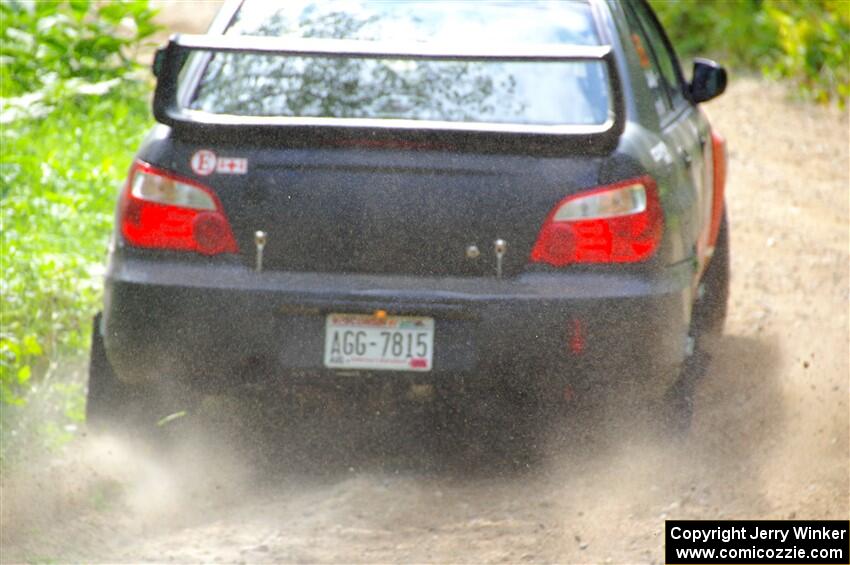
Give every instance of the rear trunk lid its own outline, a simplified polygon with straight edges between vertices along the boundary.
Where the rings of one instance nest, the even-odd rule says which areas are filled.
[[[507,277],[524,269],[541,224],[554,203],[570,193],[594,185],[598,177],[599,156],[544,158],[527,155],[508,155],[402,149],[320,147],[310,148],[279,148],[254,145],[214,146],[216,154],[246,160],[245,174],[211,174],[202,180],[218,193],[236,236],[243,264],[254,267],[256,260],[255,232],[267,233],[262,262],[265,270],[395,274],[426,276],[487,276],[496,274],[495,240],[507,242],[502,271]],[[192,155],[207,148],[177,141],[177,167],[189,174]]]

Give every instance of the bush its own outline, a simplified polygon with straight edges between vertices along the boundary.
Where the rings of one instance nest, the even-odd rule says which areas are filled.
[[[77,356],[87,348],[90,320],[101,298],[101,273],[116,195],[136,146],[149,127],[149,84],[133,58],[145,39],[156,31],[147,2],[115,3],[73,1],[61,3],[38,2],[32,3],[5,2],[0,5],[0,55],[3,63],[0,69],[0,120],[3,130],[0,152],[0,254],[2,309],[0,313],[0,402],[4,435],[10,423],[10,405],[22,405],[30,388],[55,369],[60,358]],[[77,400],[69,400],[66,416],[74,421],[82,417]],[[78,396],[83,392],[66,386]]]
[[[773,3],[765,4],[765,12],[776,27],[781,54],[765,65],[768,73],[795,79],[802,93],[821,102],[837,99],[841,104],[846,104],[850,93],[850,4],[837,0],[822,0],[818,2]]]
[[[695,0],[649,0],[670,35],[678,53],[686,59],[699,55],[711,55],[733,67],[763,71],[766,75],[791,79],[804,96],[823,102],[834,100],[841,105],[846,105],[850,90],[850,5],[844,0],[728,0],[721,2],[707,2]]]
[[[719,2],[707,2],[695,0],[649,0],[652,6],[665,28],[679,55],[684,58],[711,55],[731,66],[758,67],[764,59],[774,56],[777,46],[775,39],[776,33],[772,23],[761,9],[762,0],[734,0]]]
[[[0,4],[0,79],[4,98],[37,91],[54,82],[73,79],[94,83],[125,75],[136,68],[135,60],[144,41],[158,29],[152,20],[155,12],[149,9],[146,2],[91,2],[87,0],[74,0],[67,2],[23,2],[12,0]]]

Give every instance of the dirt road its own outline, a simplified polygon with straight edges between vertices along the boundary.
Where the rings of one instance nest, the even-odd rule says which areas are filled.
[[[25,475],[4,478],[2,560],[195,562],[661,562],[664,518],[847,518],[850,513],[848,289],[850,164],[847,113],[790,102],[780,87],[760,80],[740,79],[706,109],[731,148],[728,201],[732,231],[732,301],[725,335],[715,348],[713,366],[697,390],[694,427],[688,439],[672,445],[638,429],[580,439],[532,472],[504,474],[485,470],[433,470],[426,455],[402,461],[376,456],[349,466],[343,458],[320,474],[303,471],[257,474],[226,449],[195,445],[171,461],[159,461],[132,447],[103,438],[82,440],[62,457]]]

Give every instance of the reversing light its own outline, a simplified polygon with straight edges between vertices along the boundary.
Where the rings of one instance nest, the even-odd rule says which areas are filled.
[[[559,207],[554,217],[554,221],[564,221],[588,219],[601,219],[640,213],[646,209],[646,193],[644,184],[637,182],[619,189],[607,190],[569,200]]]
[[[577,263],[627,263],[644,261],[654,254],[660,243],[663,231],[663,216],[655,182],[650,176],[642,176],[569,196],[558,203],[545,220],[531,254],[530,261],[560,267]]]
[[[216,204],[211,195],[199,187],[179,181],[175,177],[156,173],[152,167],[144,167],[140,165],[136,169],[132,179],[131,195],[140,200],[185,208],[204,210],[216,210]]]

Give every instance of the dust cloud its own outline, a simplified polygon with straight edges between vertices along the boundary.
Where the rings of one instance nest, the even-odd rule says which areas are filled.
[[[550,441],[547,458],[524,470],[493,467],[473,449],[457,448],[441,462],[417,441],[419,418],[410,418],[405,429],[378,429],[349,422],[342,428],[314,421],[287,439],[290,450],[262,458],[237,435],[202,429],[181,434],[180,442],[163,450],[113,437],[90,437],[79,441],[71,455],[27,476],[7,478],[3,485],[3,562],[48,559],[64,562],[426,562],[658,562],[662,554],[663,521],[667,518],[846,517],[847,438],[840,409],[816,417],[813,410],[798,413],[783,388],[781,370],[785,362],[776,339],[726,336],[717,344],[711,371],[699,388],[694,428],[687,438],[673,439],[651,421],[589,419],[584,429],[562,428]],[[822,441],[802,441],[794,431],[798,418],[823,420]],[[374,442],[370,450],[348,439],[357,436]]]

